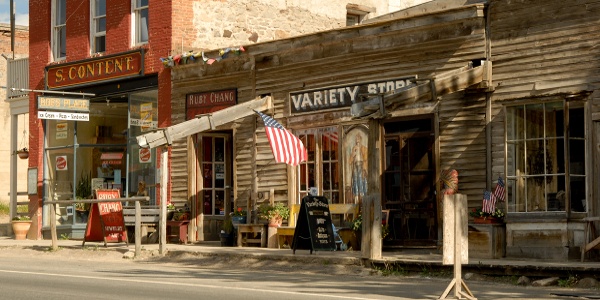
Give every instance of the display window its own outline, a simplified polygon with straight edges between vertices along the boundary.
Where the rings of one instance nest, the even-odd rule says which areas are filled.
[[[115,96],[110,98],[92,99],[90,104],[89,121],[45,120],[45,166],[45,184],[46,198],[50,200],[73,200],[94,198],[94,189],[118,189],[122,197],[132,196],[142,194],[150,197],[150,205],[155,203],[156,160],[154,150],[140,149],[134,137],[157,126],[157,90],[151,90]],[[90,205],[78,204],[55,204],[56,218],[57,225],[69,225],[86,224]],[[144,187],[142,191],[137,190],[141,182]]]
[[[585,102],[579,101],[555,101],[557,102],[534,103],[506,107],[506,155],[508,212],[535,213],[552,211],[577,213],[587,211],[587,193],[588,189],[586,168],[589,164],[586,160],[586,150],[587,146]]]
[[[317,193],[327,198],[332,203],[343,203],[340,190],[341,175],[340,172],[340,162],[339,135],[338,127],[328,127],[324,128],[309,129],[298,131],[297,134],[307,150],[308,154],[308,159],[300,163],[298,169],[298,179],[299,195],[298,200],[309,194],[311,188],[316,188]]]

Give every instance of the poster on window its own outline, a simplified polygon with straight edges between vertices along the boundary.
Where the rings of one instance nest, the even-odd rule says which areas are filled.
[[[67,139],[68,133],[68,123],[64,122],[62,123],[57,123],[56,126],[56,139]]]
[[[146,131],[154,127],[152,125],[153,121],[153,108],[152,110],[153,104],[151,103],[143,103],[140,105],[140,109],[141,127],[142,131]]]
[[[150,163],[151,161],[151,150],[148,148],[140,148],[139,151],[139,163]]]
[[[67,156],[65,155],[61,156],[57,156],[55,161],[56,171],[61,171],[68,170],[67,161]]]

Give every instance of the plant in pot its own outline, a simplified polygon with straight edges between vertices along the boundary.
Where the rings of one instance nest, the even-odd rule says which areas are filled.
[[[473,208],[468,214],[473,217],[474,224],[496,224],[503,223],[504,218],[505,214],[501,209],[495,208],[493,212],[486,212],[480,208]]]
[[[220,238],[221,242],[221,246],[233,246],[233,235],[234,229],[231,217],[230,215],[226,215],[221,227]]]
[[[246,211],[244,211],[242,207],[238,207],[235,211],[231,213],[232,219],[233,224],[245,224],[247,219],[247,215]]]
[[[15,154],[17,154],[19,158],[23,159],[27,159],[29,155],[29,153],[28,148],[24,147],[24,148],[19,149],[15,151]]]
[[[173,220],[174,215],[176,211],[175,205],[172,203],[168,203],[166,209],[167,207],[167,221],[169,221]]]
[[[290,210],[288,206],[281,203],[269,204],[271,203],[263,203],[259,208],[259,214],[260,218],[268,220],[269,227],[279,227],[282,225],[283,219],[287,219],[290,214]]]
[[[28,216],[17,216],[12,219],[11,224],[12,222],[12,228],[15,235],[15,239],[18,240],[25,240],[26,238],[27,233],[29,230],[32,222],[30,217]]]

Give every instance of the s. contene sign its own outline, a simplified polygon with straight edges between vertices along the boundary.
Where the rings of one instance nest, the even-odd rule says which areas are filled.
[[[130,52],[106,56],[75,62],[63,64],[59,64],[46,67],[46,86],[49,90],[66,87],[84,85],[104,81],[108,81],[128,77],[139,76],[143,76],[143,50],[139,50]]]

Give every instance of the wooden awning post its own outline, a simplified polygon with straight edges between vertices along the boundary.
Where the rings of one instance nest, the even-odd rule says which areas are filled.
[[[160,212],[159,233],[160,237],[159,242],[159,254],[163,255],[165,254],[166,236],[166,214],[167,196],[168,174],[168,147],[169,146],[161,148],[160,178]]]

